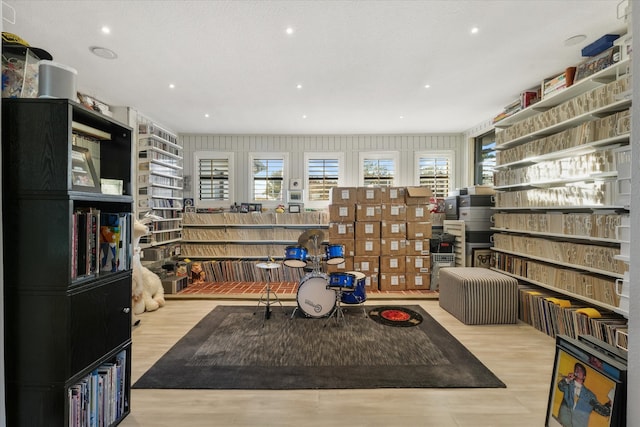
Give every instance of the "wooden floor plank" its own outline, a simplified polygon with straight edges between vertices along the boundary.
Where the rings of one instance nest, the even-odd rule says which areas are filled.
[[[132,390],[132,413],[119,425],[123,427],[144,426],[198,427],[218,425],[231,426],[328,426],[339,425],[383,427],[405,425],[448,427],[515,426],[543,426],[553,364],[555,341],[527,324],[505,325],[465,325],[439,307],[437,300],[385,300],[384,304],[419,304],[471,351],[508,386],[504,389],[412,389],[260,391],[246,390]],[[167,300],[167,305],[155,312],[141,314],[141,325],[133,329],[132,378],[134,382],[178,340],[217,305],[244,305],[256,303],[243,300],[180,300]],[[295,302],[285,301],[285,305],[294,306]],[[367,301],[367,305],[380,304],[375,301]]]

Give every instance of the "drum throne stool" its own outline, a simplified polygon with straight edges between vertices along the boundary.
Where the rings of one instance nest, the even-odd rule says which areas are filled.
[[[514,278],[496,271],[478,267],[445,267],[440,270],[439,281],[439,305],[463,323],[469,325],[492,324],[506,324],[517,323],[518,309],[518,281]]]
[[[263,303],[265,307],[265,311],[262,324],[264,327],[264,321],[270,318],[271,312],[271,305],[278,303],[281,307],[286,317],[286,313],[282,303],[275,292],[271,290],[271,270],[281,267],[280,264],[272,261],[255,264],[256,267],[264,271],[266,276],[266,285],[262,294],[258,302],[255,314]]]

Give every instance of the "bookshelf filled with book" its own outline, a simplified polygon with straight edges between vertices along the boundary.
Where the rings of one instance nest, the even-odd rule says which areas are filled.
[[[137,168],[137,211],[138,220],[150,215],[152,219],[149,225],[150,234],[141,238],[140,245],[142,249],[179,242],[182,237],[183,181],[183,150],[176,135],[138,113],[137,118],[137,151],[138,155]]]
[[[4,246],[5,269],[5,321],[13,326],[5,330],[5,359],[7,424],[14,426],[48,425],[65,426],[83,425],[89,419],[100,425],[116,425],[129,413],[131,344],[131,219],[133,203],[131,165],[132,129],[110,118],[66,99],[2,99],[3,211]]]
[[[494,180],[496,193],[493,220],[493,268],[517,278],[522,281],[521,318],[552,336],[561,333],[594,335],[615,346],[618,334],[625,332],[628,314],[620,294],[620,284],[628,274],[628,265],[621,257],[625,249],[618,229],[629,220],[629,206],[621,156],[630,146],[630,77],[627,59],[572,85],[500,122],[502,129],[496,133],[497,160]]]
[[[312,212],[290,213],[262,212],[238,213],[231,212],[211,213],[185,213],[184,222],[184,237],[182,243],[182,257],[192,259],[250,259],[255,260],[272,258],[281,260],[285,255],[286,246],[298,245],[298,240],[301,234],[310,229],[316,229],[327,230],[329,222],[328,213],[324,211]]]

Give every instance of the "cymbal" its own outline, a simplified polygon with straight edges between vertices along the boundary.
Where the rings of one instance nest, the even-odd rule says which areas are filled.
[[[309,229],[304,232],[299,236],[298,241],[299,244],[306,247],[308,250],[310,246],[315,249],[319,249],[318,248],[324,239],[324,232],[319,229]]]
[[[256,264],[257,267],[263,269],[273,269],[281,267],[279,263],[271,262],[264,262]]]

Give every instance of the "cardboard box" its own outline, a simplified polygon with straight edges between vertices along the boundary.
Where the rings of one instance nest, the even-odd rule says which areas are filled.
[[[354,239],[332,239],[330,243],[333,244],[339,245],[343,245],[344,247],[344,256],[347,257],[351,257],[355,256],[355,243]]]
[[[405,200],[406,188],[404,187],[381,187],[381,202],[388,204],[404,204]]]
[[[356,204],[356,221],[380,221],[382,218],[382,210],[381,205],[377,204]]]
[[[378,221],[374,222],[355,222],[355,239],[379,239],[381,235],[381,223]]]
[[[402,238],[403,239],[385,238],[380,238],[380,254],[385,255],[395,255],[393,256],[402,255],[406,255],[406,239]]]
[[[354,223],[350,222],[345,222],[343,223],[330,223],[328,227],[328,237],[330,241],[334,239],[355,239],[355,228]]]
[[[357,204],[381,204],[381,188],[377,187],[357,187]]]
[[[405,286],[406,290],[430,290],[430,285],[431,279],[430,274],[408,273],[405,278],[406,278]]]
[[[410,240],[416,240],[428,238],[430,239],[432,236],[432,226],[430,222],[420,222],[412,221],[406,223],[406,238]]]
[[[380,239],[359,239],[355,241],[355,256],[376,256],[376,257],[380,255],[381,246]]]
[[[405,256],[388,256],[380,256],[380,273],[405,273]]]
[[[379,290],[379,275],[376,273],[371,273],[373,274],[368,274],[365,278],[365,292],[371,291],[375,291]]]
[[[401,291],[406,289],[406,279],[404,274],[384,273],[380,273],[379,278],[379,289],[382,291]]]
[[[327,264],[326,269],[327,273],[335,273],[342,272],[342,273],[350,271],[355,271],[353,266],[354,262],[353,257],[345,257],[345,261],[340,264]]]
[[[361,272],[368,276],[379,272],[379,256],[355,256],[353,260],[353,270]]]
[[[407,233],[407,224],[403,221],[389,221],[383,220],[380,225],[381,233],[381,238],[389,238],[406,239]]]
[[[356,187],[335,187],[331,189],[331,203],[338,205],[355,205],[357,200]]]
[[[417,239],[415,240],[407,240],[406,245],[405,254],[413,256],[426,255],[430,255],[430,239]]]
[[[431,215],[428,206],[424,205],[406,205],[406,221],[430,221]]]
[[[405,257],[405,271],[408,273],[423,273],[425,274],[430,273],[431,269],[430,267],[431,261],[430,255],[422,255],[416,256],[413,255]]]
[[[406,210],[407,208],[405,204],[382,204],[382,220],[395,221],[406,221]]]
[[[425,205],[429,204],[432,196],[432,192],[430,188],[424,187],[407,187],[406,191],[405,200],[406,205]]]
[[[355,204],[351,205],[342,205],[331,204],[329,207],[329,222],[355,222]]]

